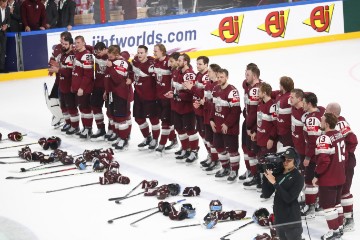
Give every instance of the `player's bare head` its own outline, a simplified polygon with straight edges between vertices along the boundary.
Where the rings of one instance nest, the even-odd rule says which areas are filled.
[[[178,65],[178,59],[180,55],[180,53],[178,52],[173,52],[169,57],[169,61],[170,65],[173,69],[177,67]]]
[[[217,74],[218,84],[223,85],[225,85],[227,82],[229,74],[228,70],[226,69],[221,68],[221,70],[220,68]]]
[[[293,88],[295,89],[291,90],[289,99],[290,101],[291,106],[298,106],[300,107],[302,100],[303,102],[304,93],[302,89]]]
[[[197,70],[200,72],[204,73],[207,69],[209,61],[209,58],[205,56],[199,56],[197,59],[196,63],[197,65]]]
[[[284,90],[286,92],[291,92],[294,88],[294,82],[291,77],[286,76],[282,76],[280,79],[280,85]]]
[[[166,50],[167,52],[165,45],[163,44],[156,44],[154,47],[154,55],[159,58],[159,57],[166,56]]]
[[[104,42],[97,42],[94,47],[94,54],[100,57],[102,57],[105,53],[106,55],[106,51],[103,50],[107,50],[107,48]]]
[[[254,63],[249,63],[248,65],[247,63],[246,70],[248,70],[252,67],[256,67],[258,66]]]
[[[340,104],[339,104],[335,102],[331,102],[333,103],[329,103],[326,108],[325,112],[328,113],[332,113],[338,117],[339,115],[340,117],[341,112],[341,108]]]
[[[147,57],[148,49],[149,48],[144,45],[139,45],[137,49],[137,56],[140,61],[146,61]]]
[[[259,90],[264,94],[267,96],[271,96],[272,90],[272,89],[271,85],[265,82],[262,82],[259,87]]]
[[[68,36],[63,39],[62,40],[62,44],[61,42],[63,52],[67,52],[71,49],[74,42],[73,43],[73,38]]]
[[[138,47],[138,51],[139,49],[143,49],[147,54],[148,50],[148,47],[144,45],[139,45]]]
[[[209,58],[206,56],[199,56],[197,59],[197,61],[203,61],[201,62],[205,65],[208,65],[209,61]]]
[[[336,125],[338,121],[338,118],[332,113],[326,113],[322,116],[321,121],[321,125],[322,129],[324,129],[326,130],[327,125],[329,129],[335,129]]]
[[[84,49],[85,47],[85,41],[83,36],[76,36],[75,39],[75,46],[76,50],[80,51]]]
[[[248,84],[253,84],[253,82],[257,79],[259,79],[260,73],[260,72],[259,68],[255,65],[256,66],[252,65],[254,66],[249,66],[247,70],[246,71],[246,79]]]
[[[182,55],[181,53],[178,59],[178,65],[181,69],[182,68],[186,66],[189,66],[190,64],[190,58],[187,54],[183,53]]]
[[[208,72],[209,78],[213,81],[217,81],[217,75],[218,71],[222,68],[217,64],[210,64],[209,67]]]
[[[303,90],[298,88],[293,88],[295,89],[291,90],[291,95],[292,93],[295,97],[301,99],[299,100],[303,100],[304,94]]]
[[[68,37],[72,38],[72,36],[70,32],[66,31],[65,31],[61,33],[60,36],[60,40],[61,42],[64,38]]]
[[[119,58],[121,50],[120,47],[117,45],[111,45],[110,47],[109,45],[108,52],[108,56],[110,60],[115,60],[118,56]]]
[[[310,92],[310,93],[305,94],[303,99],[306,104],[310,104],[313,107],[317,107],[318,100],[316,95],[315,94]]]

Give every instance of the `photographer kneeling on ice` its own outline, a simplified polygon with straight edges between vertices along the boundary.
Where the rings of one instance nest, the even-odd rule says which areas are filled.
[[[284,153],[275,155],[279,161],[272,161],[274,162],[278,162],[278,167],[264,170],[264,181],[262,191],[265,198],[269,198],[275,190],[273,210],[275,219],[275,226],[278,237],[282,240],[301,240],[303,230],[301,222],[301,209],[298,201],[298,197],[304,185],[304,179],[298,170],[297,167],[300,161],[298,156],[294,148],[288,148]]]

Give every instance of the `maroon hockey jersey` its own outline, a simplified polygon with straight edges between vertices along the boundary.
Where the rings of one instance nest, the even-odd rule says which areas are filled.
[[[286,92],[286,93],[279,92],[276,97],[275,99],[276,107],[276,119],[277,131],[277,135],[285,135],[290,134],[291,130],[291,106],[289,102],[290,92]]]
[[[196,75],[196,79],[195,84],[190,91],[192,92],[193,96],[193,102],[198,101],[199,101],[204,98],[204,91],[205,87],[209,82],[208,72],[207,71],[203,74],[199,72]],[[204,109],[203,105],[200,105],[200,107],[196,109],[197,108],[194,108],[195,114],[199,116],[203,116],[203,113]]]
[[[204,110],[203,114],[204,120],[204,124],[210,124],[211,111],[213,107],[213,100],[212,102],[213,97],[212,94],[214,87],[218,85],[218,83],[216,82],[209,81],[208,85],[207,83],[204,89],[204,105],[203,110]]]
[[[167,98],[163,95],[165,94],[170,91],[171,91],[171,86],[172,74],[171,67],[169,63],[169,56],[166,56],[165,59],[161,60],[159,59],[155,59],[154,64],[154,74],[156,81],[156,88],[157,98],[160,99],[165,99]]]
[[[154,76],[153,77],[154,71],[154,58],[152,57],[148,57],[147,61],[143,63],[139,61],[137,57],[135,57],[132,61],[133,72],[134,72],[133,76],[134,87],[136,92],[141,99],[149,101],[155,101],[156,99],[156,82]]]
[[[51,66],[50,62],[52,61],[56,61],[56,62],[60,63],[60,56],[62,52],[62,44],[56,44],[58,45],[54,45],[53,48],[52,56],[50,58],[49,62],[49,66]],[[56,75],[55,83],[59,83],[59,75],[58,73],[54,74]],[[51,76],[52,74],[53,73],[48,74]]]
[[[105,91],[108,93],[112,93],[124,99],[129,100],[132,93],[132,89],[131,85],[127,85],[126,82],[127,78],[133,78],[132,65],[127,61],[121,57],[119,58],[121,59],[112,60],[112,66],[106,68],[105,83]]]
[[[245,91],[244,96],[245,102],[246,108],[245,106],[246,114],[245,122],[246,124],[246,129],[251,131],[253,133],[257,131],[257,127],[256,123],[257,119],[257,107],[259,103],[259,86],[261,82],[261,81],[253,86],[249,85],[245,87]]]
[[[80,87],[83,90],[85,94],[89,94],[92,92],[94,83],[94,64],[93,55],[87,50],[83,50],[85,51],[75,53],[74,66],[72,73],[72,87],[71,85],[72,92],[76,93]]]
[[[194,111],[193,105],[192,103],[193,97],[190,91],[185,88],[182,84],[182,83],[188,81],[193,81],[195,84],[195,80],[196,76],[191,67],[183,72],[179,70],[176,78],[173,78],[173,82],[172,82],[174,90],[174,92],[173,111],[174,111],[179,114],[186,114]]]
[[[294,107],[292,107],[291,120],[291,126],[292,138],[294,146],[297,152],[301,155],[305,155],[305,145],[304,130],[303,130],[306,117],[309,113],[305,112],[303,108],[298,109]]]
[[[315,170],[316,175],[318,178],[318,186],[336,186],[341,185],[345,183],[345,147],[345,143],[342,133],[336,130],[332,130],[334,131],[329,131],[317,138],[316,143],[316,148],[315,152],[316,156],[316,162],[317,164]]]
[[[340,116],[338,118],[338,122],[336,128],[336,130],[340,131],[343,135],[345,139],[346,147],[346,152],[353,153],[355,152],[358,142],[356,135],[353,132],[349,124],[344,117]]]
[[[95,56],[95,80],[94,87],[104,89],[104,82],[106,67],[107,67],[106,64],[108,57],[106,53],[104,56],[100,57]]]
[[[234,86],[229,84],[225,89],[222,89],[220,85],[216,85],[213,90],[212,94],[213,98],[213,105],[211,113],[211,120],[213,120],[216,126],[216,133],[222,133],[221,129],[222,129],[221,125],[224,124],[228,126],[227,135],[239,135],[239,124],[241,111],[240,104],[239,92]]]
[[[261,101],[258,106],[257,113],[257,132],[256,137],[258,146],[265,147],[267,146],[267,141],[270,139],[275,141],[277,139],[277,135],[276,124],[275,125],[276,119],[276,106],[275,102],[271,99],[269,101],[265,103],[266,102]]]
[[[59,55],[60,59],[59,58],[60,63],[60,67],[58,72],[59,78],[59,88],[61,93],[69,93],[71,92],[72,78],[72,73],[74,61],[75,56],[73,51],[68,52],[70,53],[64,53]]]
[[[316,112],[308,113],[305,119],[303,128],[304,132],[304,137],[306,145],[305,146],[305,158],[306,160],[315,161],[315,154],[316,142],[317,138],[321,135],[322,132],[320,128],[321,126],[321,117],[323,116],[325,109],[322,107],[318,107]]]

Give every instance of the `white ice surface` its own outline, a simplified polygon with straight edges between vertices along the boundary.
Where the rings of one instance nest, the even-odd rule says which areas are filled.
[[[272,201],[261,202],[257,192],[244,190],[241,183],[228,184],[224,182],[215,182],[213,176],[208,176],[199,168],[199,164],[191,166],[176,163],[172,152],[158,159],[153,152],[139,152],[136,146],[143,140],[137,125],[133,120],[133,128],[129,150],[125,152],[116,152],[115,157],[120,164],[120,172],[131,179],[130,185],[117,184],[104,186],[96,185],[47,194],[34,192],[57,189],[89,183],[97,182],[101,172],[27,183],[28,179],[16,180],[4,180],[8,176],[26,176],[61,169],[57,168],[26,173],[18,173],[21,167],[29,168],[39,163],[0,164],[0,240],[14,239],[65,240],[135,239],[178,240],[215,240],[248,221],[243,221],[218,224],[214,229],[208,230],[198,226],[168,231],[168,227],[199,223],[208,211],[208,204],[213,199],[219,199],[223,204],[223,210],[246,210],[249,217],[258,207],[265,207],[271,212]],[[278,88],[279,78],[284,75],[291,76],[295,82],[295,87],[317,93],[320,106],[326,106],[329,102],[338,101],[342,107],[342,114],[350,123],[354,132],[360,137],[360,128],[358,108],[360,84],[360,39],[344,41],[222,56],[210,57],[211,63],[217,63],[230,71],[230,82],[238,88],[243,99],[241,84],[244,78],[245,65],[253,61],[260,67],[262,79],[270,83],[274,89]],[[34,143],[41,137],[58,136],[63,140],[61,148],[74,155],[81,153],[86,149],[107,148],[109,144],[102,142],[81,141],[77,138],[64,136],[50,126],[50,114],[45,105],[42,84],[46,81],[51,88],[54,78],[43,78],[4,82],[0,82],[0,131],[5,139],[8,132],[17,131],[28,134],[21,143]],[[129,213],[157,206],[158,200],[154,197],[139,196],[126,200],[120,205],[108,201],[108,198],[122,196],[144,179],[149,180],[156,179],[160,184],[179,183],[182,187],[197,186],[201,187],[201,195],[197,197],[187,198],[187,202],[193,204],[198,212],[195,218],[181,221],[172,221],[167,217],[157,214],[138,223],[136,227],[131,227],[130,223],[152,212],[148,212],[121,219],[108,224],[107,220]],[[269,232],[268,229],[252,224],[232,234],[229,239],[251,239],[258,233]],[[319,239],[327,230],[326,221],[322,216],[308,222],[311,239]],[[359,206],[359,175],[356,167],[353,187],[355,221],[357,225],[360,218]],[[0,156],[14,156],[19,148],[0,149]],[[348,240],[359,239],[360,234],[358,230],[344,235],[343,239]],[[203,160],[206,156],[202,141],[198,160]],[[0,148],[18,144],[5,140],[0,142]],[[30,146],[33,151],[45,151],[37,144]],[[184,198],[180,196],[167,198],[168,202]],[[304,222],[304,238],[310,239]],[[240,175],[244,172],[245,167],[241,159]],[[18,159],[0,159],[0,161],[18,161]],[[80,170],[73,170],[66,173],[75,173]],[[46,176],[61,175],[65,172]],[[359,159],[359,150],[355,153]],[[138,188],[135,193],[142,191]]]

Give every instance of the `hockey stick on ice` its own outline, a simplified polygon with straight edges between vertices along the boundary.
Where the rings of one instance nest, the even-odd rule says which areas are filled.
[[[151,208],[135,212],[129,214],[123,215],[119,217],[118,217],[108,220],[108,223],[111,223],[109,224],[113,223],[114,220],[116,220],[130,216],[138,214],[144,212],[156,209],[159,207],[154,207],[152,208]]]
[[[35,143],[31,143],[18,145],[5,147],[0,148],[0,151],[2,149],[6,149],[16,147],[26,146],[31,145],[38,144],[38,142],[33,142]]]
[[[0,164],[11,164],[24,163],[31,163],[28,161],[23,161],[9,162],[4,162],[0,161]]]
[[[87,172],[81,172],[70,174],[63,175],[50,177],[40,178],[33,179],[26,181],[29,182],[43,180],[49,180],[47,179],[57,178],[71,176],[84,174],[93,173],[93,171],[89,171]]]
[[[252,224],[253,223],[255,222],[253,220],[249,222],[240,226],[237,228],[231,231],[219,239],[222,240],[228,240],[230,239],[225,238],[231,235],[235,232],[247,226],[248,225]]]
[[[198,224],[191,224],[179,226],[171,227],[168,229],[175,229],[184,228],[196,226],[200,226],[203,224],[199,223],[196,223]],[[250,217],[246,217],[238,220],[228,220],[218,221],[217,223],[233,222],[238,221],[249,220],[252,218]]]
[[[132,189],[126,194],[122,197],[119,198],[126,198],[127,197],[135,190],[144,182],[142,181]],[[112,201],[112,200],[109,199],[115,199],[113,198],[108,199],[110,200],[108,201]]]
[[[145,191],[141,191],[143,192],[140,192],[136,194],[125,197],[120,197],[107,199],[110,201],[115,201],[115,203],[120,204],[122,203],[120,201],[130,198],[137,196],[141,194],[145,193]]]
[[[143,217],[129,224],[134,227],[136,226],[135,223],[137,223],[151,216],[157,214],[155,213],[159,213],[161,212],[158,208],[158,210]],[[180,200],[179,200],[175,202],[171,203],[171,205],[174,205],[181,202],[186,201],[186,199],[182,199]]]
[[[93,182],[95,183],[91,183],[79,185],[65,188],[53,190],[49,190],[44,192],[36,192],[39,193],[50,193],[55,192],[62,191],[70,189],[84,187],[93,185],[97,184],[101,184],[98,182]]]
[[[19,158],[19,156],[1,156],[0,159],[4,159],[13,158]]]
[[[74,168],[69,168],[55,171],[47,172],[34,175],[29,176],[17,177],[9,176],[4,179],[22,179],[38,176],[50,174],[55,173],[67,171],[78,169],[77,167],[72,167]]]

